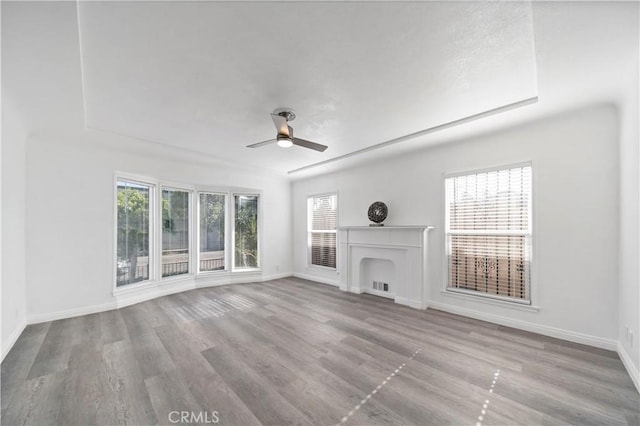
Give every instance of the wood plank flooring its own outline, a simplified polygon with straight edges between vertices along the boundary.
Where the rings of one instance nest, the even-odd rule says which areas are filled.
[[[173,424],[186,411],[189,424],[260,425],[517,425],[640,425],[640,398],[616,353],[567,342],[433,310],[417,311],[374,296],[343,293],[335,288],[294,278],[266,282],[194,290],[107,312],[28,326],[4,361],[1,368],[2,425],[136,425]]]

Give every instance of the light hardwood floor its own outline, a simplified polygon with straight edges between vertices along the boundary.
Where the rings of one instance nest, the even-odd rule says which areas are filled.
[[[384,424],[403,425],[557,425],[640,425],[640,398],[617,354],[433,310],[417,311],[374,296],[348,294],[331,287],[292,278],[260,283],[201,289],[168,296],[114,311],[28,326],[2,364],[2,424],[132,425],[169,424],[180,417],[176,412],[194,413],[191,419],[239,426],[263,424],[372,425]]]

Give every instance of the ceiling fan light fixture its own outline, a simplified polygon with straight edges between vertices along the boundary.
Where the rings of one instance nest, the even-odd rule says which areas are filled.
[[[288,148],[294,145],[304,148],[306,148],[321,152],[326,150],[327,146],[310,141],[298,138],[294,138],[293,128],[287,124],[295,118],[295,114],[291,109],[280,108],[282,109],[277,109],[270,115],[277,131],[276,138],[248,145],[246,146],[249,148],[256,148],[275,143],[280,147],[284,148]]]
[[[277,143],[277,145],[283,148],[288,148],[292,146],[293,146],[293,142],[290,138],[286,137],[281,137],[283,138],[278,138]]]

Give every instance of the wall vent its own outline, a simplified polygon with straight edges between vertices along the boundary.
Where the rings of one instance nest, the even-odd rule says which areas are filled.
[[[387,292],[389,291],[389,284],[384,282],[378,281],[373,281],[373,289],[375,290]]]

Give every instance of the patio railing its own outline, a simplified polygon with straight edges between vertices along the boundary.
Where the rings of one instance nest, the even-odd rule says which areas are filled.
[[[141,265],[137,265],[135,269],[135,275],[131,278],[131,266],[118,266],[117,271],[117,286],[138,282],[149,279],[149,265],[146,263]],[[186,261],[181,261],[166,263],[162,264],[162,277],[167,277],[189,273],[189,263],[187,259]],[[202,272],[220,270],[224,270],[225,266],[225,259],[223,258],[217,258],[201,259],[199,263],[199,270]]]

